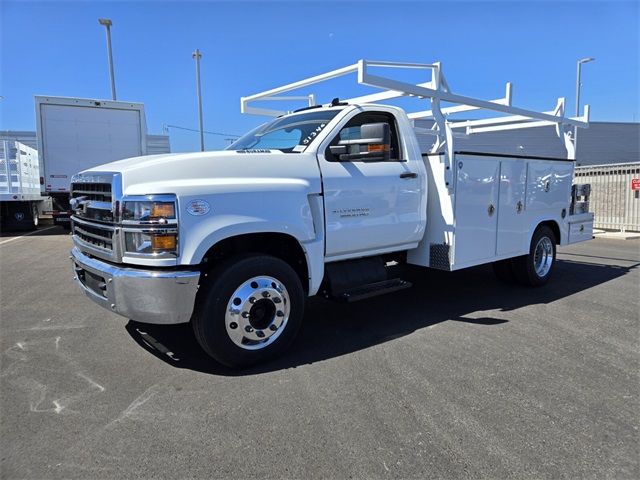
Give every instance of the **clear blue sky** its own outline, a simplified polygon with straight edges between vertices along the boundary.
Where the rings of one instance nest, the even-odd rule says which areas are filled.
[[[202,71],[205,130],[239,134],[262,122],[263,118],[239,114],[239,97],[356,62],[358,58],[422,62],[441,61],[453,92],[489,99],[502,96],[505,81],[514,82],[514,105],[546,110],[553,108],[557,97],[566,95],[570,112],[574,109],[576,59],[591,55],[598,60],[583,67],[582,101],[592,105],[592,120],[639,121],[639,2],[575,2],[571,1],[483,2],[291,2],[25,2],[0,0],[1,76],[0,129],[35,130],[33,94],[110,99],[104,28],[97,23],[98,17],[111,17],[118,99],[145,103],[149,133],[161,133],[163,123],[197,128],[193,49],[203,50]],[[363,92],[353,82],[336,82],[321,91],[320,102]],[[198,149],[198,134],[171,130],[172,150],[179,151]],[[224,137],[206,135],[207,149],[224,147]]]

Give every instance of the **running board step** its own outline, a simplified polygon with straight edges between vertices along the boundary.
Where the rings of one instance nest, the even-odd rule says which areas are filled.
[[[385,294],[408,288],[412,286],[410,282],[397,278],[394,279],[386,280],[359,286],[351,290],[343,292],[333,298],[336,300],[346,302],[353,302],[384,294]]]

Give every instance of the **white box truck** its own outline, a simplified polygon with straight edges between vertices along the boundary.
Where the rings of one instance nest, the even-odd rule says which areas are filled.
[[[118,160],[147,154],[147,143],[145,113],[143,104],[139,103],[106,100],[42,96],[35,96],[35,104],[38,150],[40,158],[40,180],[42,187],[42,194],[52,197],[54,223],[69,226],[70,209],[69,204],[69,186],[72,175],[79,171],[93,166]]]
[[[225,365],[241,366],[264,361],[282,352],[291,343],[302,322],[306,296],[319,294],[342,301],[355,301],[409,287],[410,283],[389,274],[388,264],[397,262],[450,271],[492,262],[500,279],[532,286],[545,285],[554,271],[556,246],[592,239],[593,216],[589,213],[573,214],[572,184],[574,165],[573,127],[588,127],[588,107],[581,118],[565,117],[563,98],[552,111],[539,112],[511,106],[510,84],[504,98],[488,101],[452,94],[439,65],[360,61],[356,64],[241,99],[242,111],[276,117],[251,131],[223,151],[136,158],[103,165],[79,173],[72,179],[73,231],[72,265],[80,288],[97,304],[136,321],[163,324],[191,322],[197,340],[208,354]],[[483,131],[531,128],[552,125],[567,151],[566,159],[456,150],[455,139]],[[381,88],[380,92],[315,106],[315,95],[286,97],[281,94],[347,74],[356,74],[359,84]],[[386,68],[426,69],[432,73],[430,81],[415,85],[371,72]],[[412,119],[432,117],[435,126],[427,132],[434,139],[430,152],[421,152]],[[381,102],[404,96],[428,100],[430,109],[409,113]],[[292,112],[262,108],[253,102],[308,99],[311,106]],[[455,122],[446,115],[475,110],[498,111],[508,116]]]
[[[40,190],[38,154],[36,150],[18,141],[6,140],[0,140],[0,230],[32,230],[37,228],[39,219],[39,207],[43,201]]]

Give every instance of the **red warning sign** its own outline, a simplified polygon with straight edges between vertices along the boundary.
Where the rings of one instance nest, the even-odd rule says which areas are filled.
[[[640,178],[633,178],[631,181],[631,189],[634,190],[640,190]]]

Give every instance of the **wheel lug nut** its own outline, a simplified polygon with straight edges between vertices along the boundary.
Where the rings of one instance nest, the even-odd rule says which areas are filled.
[[[263,293],[262,291],[262,295],[265,299],[266,298],[270,297],[270,293],[266,291],[264,291]]]
[[[280,311],[277,311],[276,315],[279,317],[283,317],[284,316],[284,312]]]
[[[281,299],[278,297],[274,297],[273,300],[273,302],[277,304],[281,303]]]
[[[269,326],[269,329],[272,331],[276,331],[278,327],[274,324],[273,324]]]
[[[231,322],[229,325],[230,328],[232,329],[236,329],[238,326],[239,325],[235,322]]]
[[[241,315],[243,318],[247,318],[249,317],[249,313],[247,311],[243,311]]]
[[[256,334],[259,338],[263,338],[265,335],[263,331],[259,330],[257,332],[256,330]]]
[[[252,304],[256,302],[256,299],[254,297],[250,297],[249,300],[250,303]]]
[[[245,329],[246,332],[251,333],[253,330],[254,329],[250,326],[246,326]]]

